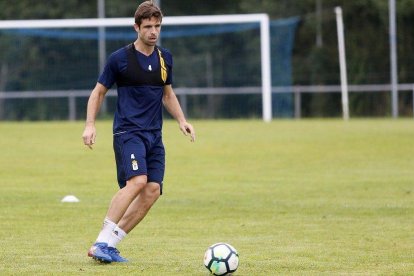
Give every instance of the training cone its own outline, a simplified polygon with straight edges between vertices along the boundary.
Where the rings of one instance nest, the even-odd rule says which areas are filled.
[[[62,202],[70,202],[72,203],[81,201],[75,196],[73,195],[68,195],[64,197],[61,201]]]

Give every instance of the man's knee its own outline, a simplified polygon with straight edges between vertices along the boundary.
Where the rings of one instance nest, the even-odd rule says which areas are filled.
[[[140,193],[143,188],[145,187],[147,180],[147,176],[143,175],[139,176],[137,176],[133,177],[127,181],[126,186],[127,188],[133,190],[131,191],[137,194]]]
[[[154,182],[151,182],[147,184],[144,190],[144,193],[147,200],[154,202],[159,198],[161,189],[159,184]]]

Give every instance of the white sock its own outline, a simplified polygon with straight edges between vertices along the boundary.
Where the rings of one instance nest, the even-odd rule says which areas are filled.
[[[108,243],[109,240],[111,236],[112,231],[115,229],[116,225],[115,223],[110,220],[106,217],[104,220],[102,228],[96,240],[96,242],[101,242]]]
[[[127,233],[117,226],[116,226],[114,230],[112,232],[108,242],[108,247],[111,247],[116,248],[117,244],[123,239],[126,237]]]

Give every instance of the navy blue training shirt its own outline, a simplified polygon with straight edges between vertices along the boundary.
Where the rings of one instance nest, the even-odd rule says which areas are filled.
[[[134,45],[131,44],[122,48],[111,54],[103,72],[97,81],[109,89],[116,83],[118,96],[117,101],[117,109],[114,116],[113,129],[113,133],[116,134],[140,130],[160,130],[162,127],[162,104],[163,90],[164,86],[172,84],[172,69],[173,63],[171,53],[164,49],[156,47],[151,55],[147,56],[135,50]]]

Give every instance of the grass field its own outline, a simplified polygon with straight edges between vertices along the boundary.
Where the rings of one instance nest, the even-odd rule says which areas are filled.
[[[353,120],[346,122],[339,120],[278,120],[268,123],[257,121],[193,121],[197,131],[197,142],[192,143],[180,133],[174,121],[165,122],[164,137],[167,150],[167,169],[163,195],[146,218],[120,245],[121,254],[130,259],[130,263],[103,265],[94,262],[86,256],[87,250],[96,238],[110,199],[117,189],[112,148],[111,121],[99,121],[97,143],[93,151],[84,147],[81,140],[83,122],[21,123],[0,123],[0,245],[0,275],[98,274],[103,275],[209,275],[202,263],[204,252],[209,245],[221,241],[229,242],[239,250],[240,265],[236,275],[414,275],[414,125],[412,120],[379,120]],[[75,194],[81,201],[77,203],[60,203],[61,198],[69,194]]]

